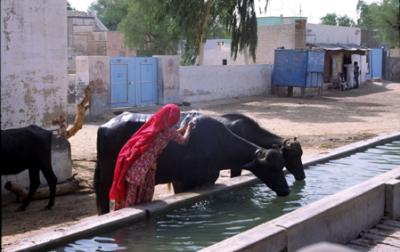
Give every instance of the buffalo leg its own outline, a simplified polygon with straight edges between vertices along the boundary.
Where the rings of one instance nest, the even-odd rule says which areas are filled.
[[[29,175],[30,183],[29,192],[27,196],[23,201],[22,205],[16,210],[18,211],[24,211],[29,204],[33,196],[40,184],[40,176],[39,169],[31,168],[29,170]]]
[[[232,168],[231,170],[230,168],[231,174],[231,178],[241,176],[242,169],[240,168]]]
[[[46,209],[51,209],[52,206],[54,206],[55,196],[56,192],[57,178],[53,171],[51,164],[52,163],[50,163],[43,167],[45,167],[42,171],[44,176],[46,179],[50,190],[49,201],[48,206],[47,204]]]
[[[172,182],[174,191],[175,194],[179,193],[184,192],[184,186],[182,182],[178,181],[174,181]]]
[[[109,190],[110,190],[112,183],[113,176],[110,172],[109,176],[104,176],[101,172],[102,167],[98,167],[100,166],[97,162],[96,165],[94,177],[94,188],[96,193],[96,197],[97,213],[100,215],[108,213],[110,210]],[[112,166],[107,166],[110,167],[114,167]],[[111,171],[113,172],[113,168]]]

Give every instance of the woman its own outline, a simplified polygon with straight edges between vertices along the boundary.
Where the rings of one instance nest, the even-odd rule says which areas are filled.
[[[109,195],[110,201],[115,204],[111,209],[115,210],[134,205],[151,201],[154,193],[156,168],[156,161],[159,155],[171,139],[180,144],[186,144],[188,140],[193,124],[189,123],[187,127],[176,130],[175,126],[178,122],[180,117],[180,111],[179,107],[173,104],[167,104],[151,117],[128,141],[122,148],[118,156],[115,169],[113,183]]]

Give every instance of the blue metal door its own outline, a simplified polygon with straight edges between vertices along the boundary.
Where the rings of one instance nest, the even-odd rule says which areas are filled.
[[[369,77],[373,79],[375,78],[380,79],[382,79],[383,75],[383,48],[374,48],[369,51]]]
[[[273,70],[272,81],[273,85],[280,86],[305,87],[306,82],[307,55],[307,51],[303,50],[294,50],[296,49],[288,50],[275,50],[275,54]]]
[[[308,51],[307,73],[307,76],[306,87],[322,87],[323,79],[324,67],[324,63],[325,55],[324,51]]]
[[[155,58],[147,58],[137,57],[135,62],[136,84],[136,97],[138,105],[144,105],[155,104],[157,99],[156,94],[157,96],[157,80],[156,76],[157,70],[157,62]]]
[[[122,107],[129,107],[147,105],[156,104],[157,100],[157,62],[155,58],[123,57],[119,57],[110,59],[111,97],[111,108]]]
[[[135,89],[133,83],[134,74],[131,69],[130,65],[130,60],[127,58],[120,57],[122,58],[115,58],[111,59],[110,71],[111,81],[111,103],[112,107],[127,107],[136,105],[136,100]]]

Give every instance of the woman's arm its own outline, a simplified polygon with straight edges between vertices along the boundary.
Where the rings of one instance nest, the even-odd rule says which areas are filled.
[[[176,130],[177,133],[175,138],[173,140],[180,144],[185,144],[188,142],[190,135],[190,133],[194,125],[193,122],[189,122],[189,124]]]

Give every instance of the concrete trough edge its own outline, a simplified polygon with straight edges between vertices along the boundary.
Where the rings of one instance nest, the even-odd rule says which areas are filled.
[[[362,231],[369,228],[374,225],[384,216],[385,202],[385,187],[387,183],[393,184],[393,179],[400,177],[400,166],[390,171],[341,191],[335,194],[327,196],[319,200],[306,205],[293,211],[234,236],[201,250],[201,252],[232,251],[295,251],[302,247],[319,241],[346,242],[351,239]],[[397,198],[391,195],[390,198]],[[352,220],[351,224],[348,219]],[[362,207],[359,206],[361,202]]]
[[[206,188],[189,192],[182,193],[167,197],[161,200],[157,200],[141,206],[123,209],[118,211],[99,216],[93,216],[85,218],[73,225],[67,225],[51,232],[36,235],[22,240],[5,248],[8,251],[42,251],[49,248],[55,247],[67,242],[102,231],[120,226],[124,224],[143,220],[149,217],[149,215],[157,215],[174,208],[189,204],[205,197],[227,190],[252,184],[259,180],[252,174],[247,174],[239,177],[233,178]],[[372,139],[355,143],[334,149],[327,154],[313,158],[304,162],[305,167],[318,163],[322,163],[328,160],[344,156],[369,147],[400,138],[400,131],[392,134],[382,134]]]
[[[400,138],[400,132],[394,132],[396,133],[380,134],[376,137],[369,139],[361,141],[356,142],[351,144],[336,148],[332,150],[327,154],[323,155],[314,156],[307,159],[303,162],[304,166],[309,166],[314,165],[319,163],[323,163],[327,161],[345,156],[377,145],[383,144],[387,142],[393,141]]]

